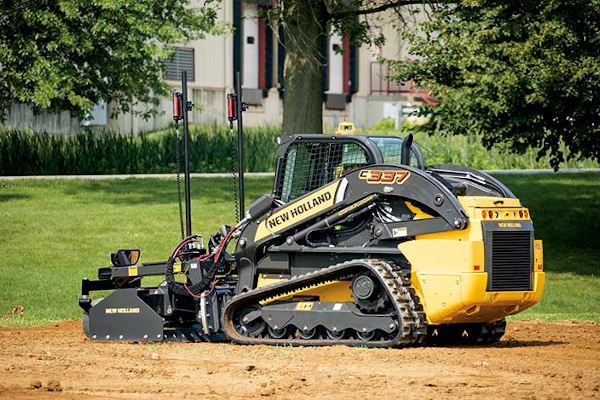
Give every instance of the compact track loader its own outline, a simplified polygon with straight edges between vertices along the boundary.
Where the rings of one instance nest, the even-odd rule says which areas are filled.
[[[544,283],[541,241],[535,240],[529,212],[505,185],[481,171],[454,165],[426,166],[420,149],[409,137],[305,134],[281,136],[272,193],[263,195],[249,206],[242,220],[232,227],[225,226],[206,242],[188,233],[164,262],[138,264],[139,250],[121,250],[112,255],[113,266],[99,269],[98,280],[83,279],[80,306],[84,309],[83,326],[91,340],[162,341],[230,340],[239,344],[344,345],[375,347],[386,347],[428,343],[494,343],[504,334],[505,318],[539,302]],[[164,276],[163,282],[154,288],[142,285],[143,277]],[[114,290],[108,297],[92,303],[91,291]]]

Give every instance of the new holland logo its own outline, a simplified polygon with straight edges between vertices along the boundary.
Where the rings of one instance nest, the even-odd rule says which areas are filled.
[[[135,307],[137,308],[106,308],[105,311],[106,314],[139,314],[140,312],[140,308]]]
[[[501,228],[520,228],[522,227],[521,223],[498,223],[498,226]]]
[[[297,217],[310,210],[332,199],[332,195],[330,192],[326,192],[318,196],[308,200],[290,210],[275,216],[267,220],[269,228],[273,229],[286,222]]]
[[[336,196],[336,191],[341,181],[337,180],[302,198],[300,198],[280,208],[264,220],[260,222],[255,234],[254,240],[257,241],[271,235],[275,235],[282,232],[311,217],[328,210],[335,205],[334,200]]]
[[[370,184],[403,184],[410,175],[410,171],[398,170],[364,170],[359,173],[359,178],[365,181]]]

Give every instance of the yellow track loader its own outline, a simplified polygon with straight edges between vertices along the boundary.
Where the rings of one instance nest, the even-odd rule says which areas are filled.
[[[206,243],[194,234],[183,238],[164,263],[138,263],[139,251],[123,249],[114,253],[111,266],[99,269],[99,280],[83,280],[80,304],[84,311],[84,330],[92,340],[161,341],[229,340],[243,344],[332,345],[387,347],[427,343],[494,343],[504,334],[505,318],[539,302],[544,285],[542,242],[535,239],[530,213],[507,187],[490,175],[474,169],[452,165],[426,166],[420,148],[408,137],[365,135],[281,135],[272,192],[252,202],[237,225],[225,226]],[[164,276],[159,286],[145,287],[141,280],[148,276]],[[104,299],[93,302],[89,293],[109,289],[114,291]]]

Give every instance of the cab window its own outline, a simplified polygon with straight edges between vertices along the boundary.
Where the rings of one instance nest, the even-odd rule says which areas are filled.
[[[352,171],[373,163],[368,158],[366,150],[356,143],[330,143],[294,143],[288,148],[283,166],[282,180],[278,186],[280,199],[285,202],[289,202],[334,180]]]
[[[401,155],[403,139],[398,137],[373,137],[369,138],[381,151],[384,163],[389,164],[401,164]],[[410,155],[410,161],[409,165],[416,168],[420,168],[414,149],[411,148]]]

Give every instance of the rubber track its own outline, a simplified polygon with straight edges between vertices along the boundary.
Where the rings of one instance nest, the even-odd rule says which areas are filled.
[[[226,304],[223,315],[224,332],[233,341],[239,344],[252,344],[310,346],[343,345],[371,347],[384,347],[405,346],[421,342],[426,338],[427,328],[425,316],[422,307],[414,290],[410,284],[410,279],[395,265],[391,262],[382,260],[358,259],[338,264],[309,273],[296,276],[284,281],[261,287],[234,297]],[[364,271],[369,271],[379,278],[381,284],[387,289],[388,295],[394,304],[398,326],[397,334],[393,339],[367,341],[356,339],[302,339],[292,338],[278,339],[267,337],[251,337],[243,335],[235,329],[233,317],[238,308],[257,303],[272,297],[307,288],[312,285],[334,280]]]

